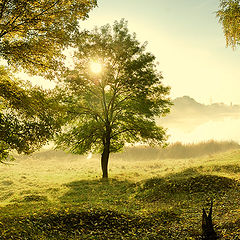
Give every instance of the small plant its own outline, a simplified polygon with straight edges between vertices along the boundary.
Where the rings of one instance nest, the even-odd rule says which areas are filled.
[[[207,216],[205,209],[203,207],[202,224],[202,231],[203,231],[202,235],[202,239],[209,240],[214,240],[218,239],[216,232],[214,230],[212,220],[212,211],[213,203],[211,200],[211,204],[210,208],[209,213]]]

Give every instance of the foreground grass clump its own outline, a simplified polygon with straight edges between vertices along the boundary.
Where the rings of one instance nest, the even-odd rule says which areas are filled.
[[[229,240],[240,239],[240,210],[239,201],[240,197],[239,174],[240,162],[240,151],[232,151],[227,153],[192,159],[179,159],[138,161],[114,160],[110,162],[110,173],[113,177],[107,182],[100,180],[99,164],[99,159],[88,159],[67,154],[53,152],[48,156],[47,151],[40,155],[36,154],[30,157],[17,159],[13,166],[1,166],[0,185],[0,239],[151,239],[199,239],[201,235],[201,223],[202,207],[209,209],[208,205],[213,199],[213,219],[216,231],[221,238]]]
[[[193,194],[202,194],[205,196],[211,197],[209,196],[215,197],[215,195],[220,195],[231,189],[240,190],[240,185],[238,181],[225,177],[213,175],[197,174],[194,176],[191,175],[193,169],[188,169],[180,173],[174,174],[164,178],[154,178],[146,180],[138,196],[138,197],[143,198],[147,201],[156,201],[162,199],[163,201],[171,197],[177,198],[176,197],[177,194],[181,194],[187,196]],[[185,174],[189,172],[189,175]]]
[[[47,212],[45,213],[15,218],[2,219],[0,226],[1,239],[127,239],[159,239],[160,236],[170,237],[172,235],[163,228],[159,228],[160,224],[165,224],[178,219],[175,213],[171,212],[166,212],[155,214],[149,217],[129,216],[131,215],[122,214],[115,211],[92,209],[85,211],[74,209],[65,209],[64,211],[60,211],[56,213]]]

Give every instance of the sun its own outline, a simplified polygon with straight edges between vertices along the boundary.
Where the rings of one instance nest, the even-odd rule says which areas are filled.
[[[91,63],[90,61],[90,68],[93,73],[97,74],[101,72],[102,70],[102,64],[101,64],[97,62],[92,61]]]

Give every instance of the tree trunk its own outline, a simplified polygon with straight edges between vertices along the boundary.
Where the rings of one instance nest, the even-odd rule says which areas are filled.
[[[107,138],[105,143],[103,152],[101,156],[101,161],[102,173],[103,173],[102,177],[103,179],[107,179],[108,177],[108,163],[110,151],[110,138],[111,137]]]

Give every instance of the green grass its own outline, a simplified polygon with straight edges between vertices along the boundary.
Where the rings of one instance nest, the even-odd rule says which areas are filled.
[[[108,182],[100,180],[100,162],[96,155],[91,159],[81,156],[76,156],[59,152],[47,151],[32,155],[18,157],[12,166],[1,165],[0,172],[0,229],[1,239],[200,239],[201,231],[201,216],[203,207],[208,208],[210,200],[214,200],[213,213],[215,228],[218,234],[223,239],[240,239],[240,187],[239,183],[240,177],[240,150],[236,150],[228,152],[199,158],[129,161],[119,158],[110,159],[110,178]]]

